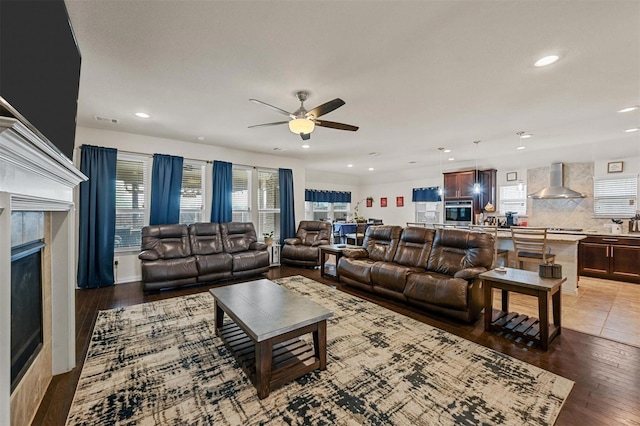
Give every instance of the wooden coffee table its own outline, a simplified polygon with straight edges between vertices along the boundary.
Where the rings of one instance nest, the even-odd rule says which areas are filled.
[[[478,277],[484,280],[485,331],[497,330],[519,337],[525,340],[539,343],[542,350],[547,350],[550,341],[556,336],[561,334],[561,286],[568,278],[542,278],[535,272],[510,268],[504,268],[504,272],[493,270],[482,273]],[[538,297],[538,304],[539,318],[529,317],[508,310],[508,295],[509,291]],[[502,289],[502,311],[493,312],[493,288]],[[549,324],[549,297],[552,297],[553,324]]]
[[[257,389],[258,397],[263,400],[269,395],[270,390],[316,369],[326,370],[326,320],[334,314],[322,306],[266,279],[254,281],[209,289],[215,300],[216,335],[220,336],[233,353],[240,365]],[[301,336],[309,333],[313,334],[313,347],[301,340]],[[233,321],[223,322],[225,312]]]

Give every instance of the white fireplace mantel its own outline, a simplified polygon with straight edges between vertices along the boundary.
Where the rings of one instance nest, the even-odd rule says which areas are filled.
[[[76,238],[74,188],[82,181],[87,179],[66,157],[48,143],[37,136],[19,121],[12,118],[0,117],[0,425],[9,425],[11,417],[10,363],[11,279],[11,211],[51,211],[51,253],[52,372],[57,375],[75,368],[75,275],[76,261],[75,256]]]

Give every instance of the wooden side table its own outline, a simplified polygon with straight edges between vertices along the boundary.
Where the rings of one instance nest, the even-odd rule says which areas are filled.
[[[339,276],[337,269],[338,262],[343,253],[344,250],[348,249],[352,249],[361,248],[360,246],[348,245],[341,244],[339,245],[323,245],[319,246],[320,263],[320,267],[321,277],[330,276],[338,280]],[[329,255],[334,255],[336,258],[336,271],[335,275],[325,274],[325,267],[326,261]]]
[[[542,278],[535,272],[510,268],[504,268],[505,272],[500,272],[494,269],[483,273],[478,277],[484,280],[485,331],[497,330],[509,333],[525,340],[539,343],[542,350],[547,350],[550,341],[561,333],[561,286],[568,278]],[[529,317],[513,312],[508,312],[508,295],[510,291],[534,296],[538,298],[538,304],[539,318]],[[502,289],[502,310],[494,314],[493,307],[493,288]],[[549,296],[552,300],[553,318],[553,324],[549,324]]]

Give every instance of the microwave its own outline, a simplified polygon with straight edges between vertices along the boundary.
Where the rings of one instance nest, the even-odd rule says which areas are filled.
[[[444,224],[463,225],[468,225],[472,224],[473,207],[473,203],[470,199],[469,201],[446,201],[444,207]]]

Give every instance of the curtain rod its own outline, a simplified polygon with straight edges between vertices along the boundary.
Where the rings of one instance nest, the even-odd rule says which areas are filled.
[[[149,158],[153,158],[153,154],[142,153],[138,152],[123,150],[115,148],[120,153],[136,155],[141,156],[145,156]],[[205,160],[182,157],[186,160],[200,162],[204,162],[208,164],[212,164],[214,162],[210,160]],[[77,148],[81,148],[82,144],[80,147]]]

